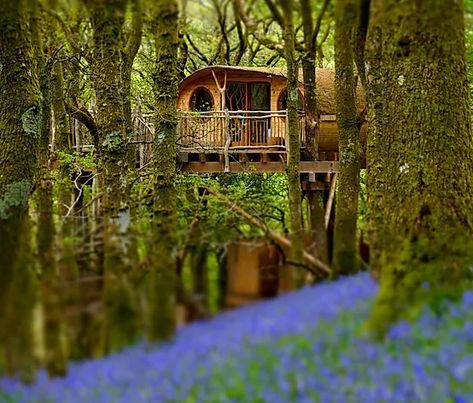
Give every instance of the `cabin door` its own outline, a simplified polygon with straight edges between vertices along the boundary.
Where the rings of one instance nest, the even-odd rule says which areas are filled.
[[[249,101],[249,110],[255,113],[250,113],[249,124],[249,138],[251,145],[267,145],[268,137],[270,137],[271,124],[270,109],[271,111],[270,98],[270,83],[248,83]]]
[[[243,146],[247,144],[246,138],[247,138],[246,134],[247,130],[246,125],[246,116],[245,111],[247,111],[247,87],[246,83],[230,82],[226,91],[226,107],[230,112],[230,117],[229,128],[232,141],[231,146]]]
[[[230,129],[232,140],[232,146],[246,146],[265,145],[270,134],[270,120],[269,112],[271,108],[270,101],[270,83],[252,83],[230,82],[226,92],[226,106],[230,113]]]

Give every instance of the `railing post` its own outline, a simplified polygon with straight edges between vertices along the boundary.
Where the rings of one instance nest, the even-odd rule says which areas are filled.
[[[290,147],[290,143],[288,135],[289,131],[288,118],[288,111],[286,108],[285,115],[285,137],[286,151],[289,155]]]
[[[230,172],[229,150],[229,148],[231,143],[230,122],[230,115],[228,109],[225,109],[225,116],[224,133],[225,137],[224,154],[225,164],[224,168],[224,172]]]

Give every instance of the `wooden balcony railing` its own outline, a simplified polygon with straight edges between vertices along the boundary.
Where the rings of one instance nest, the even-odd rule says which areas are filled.
[[[287,120],[286,111],[212,111],[208,112],[180,112],[178,132],[179,136],[179,145],[181,149],[208,151],[222,149],[272,148],[279,149],[285,149],[288,142]],[[301,142],[305,142],[305,117],[302,113],[299,117]]]

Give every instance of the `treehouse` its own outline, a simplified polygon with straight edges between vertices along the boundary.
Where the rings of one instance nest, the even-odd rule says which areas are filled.
[[[194,172],[231,172],[235,171],[272,172],[284,171],[284,163],[288,149],[288,137],[286,110],[287,104],[287,79],[284,69],[223,66],[211,66],[196,71],[181,82],[178,95],[179,123],[179,153],[182,170]],[[304,149],[307,144],[305,125],[306,119],[303,110],[304,89],[301,75],[299,81],[301,160],[300,169],[302,173],[328,173],[337,171],[339,156],[333,69],[317,69],[317,100],[320,116],[320,124],[318,132],[319,161],[310,161],[304,158]],[[356,91],[360,116],[363,116],[364,104],[360,84]],[[362,124],[360,135],[363,142],[366,136],[366,124]]]

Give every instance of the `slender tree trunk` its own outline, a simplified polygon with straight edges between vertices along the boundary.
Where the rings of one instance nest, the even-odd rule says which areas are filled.
[[[70,130],[69,119],[66,112],[63,70],[63,63],[58,61],[53,65],[52,82],[52,106],[55,132],[54,151],[54,157],[58,159],[57,178],[55,185],[57,194],[57,207],[56,212],[59,218],[58,230],[56,235],[58,277],[60,281],[72,284],[79,279],[79,270],[76,259],[74,245],[72,241],[75,227],[73,217],[65,217],[72,203],[72,175],[71,168],[65,158],[71,153]],[[78,355],[74,351],[80,349],[80,343],[73,337],[79,326],[78,320],[63,317],[66,329],[62,330],[67,336],[62,335],[63,340],[67,339],[66,348],[73,358]],[[60,287],[57,292],[61,299],[61,308],[63,309],[80,303],[80,292],[74,284],[66,288]]]
[[[33,274],[29,259],[29,243],[28,202],[37,170],[37,153],[41,135],[42,115],[42,104],[37,72],[28,24],[28,13],[26,1],[22,0],[15,2],[0,0],[0,64],[2,72],[0,76],[0,252],[1,259],[0,272],[0,342],[5,350],[9,373],[19,372],[24,379],[31,379],[33,375],[32,348],[33,344],[31,322],[35,291]]]
[[[359,125],[356,102],[352,37],[355,25],[356,7],[355,2],[351,0],[338,0],[335,4],[335,66],[336,70],[335,85],[337,108],[337,121],[339,134],[340,171],[338,177],[338,184],[336,196],[336,214],[334,236],[333,265],[337,273],[346,274],[356,271],[359,264],[358,260],[357,237],[358,202],[360,166],[359,137]]]
[[[298,107],[298,69],[295,56],[295,38],[293,20],[293,0],[280,1],[283,9],[284,27],[284,44],[287,67],[287,74],[288,84],[287,91],[288,95],[287,108],[287,120],[289,143],[289,147],[287,167],[289,194],[289,204],[291,228],[290,229],[290,235],[292,246],[291,253],[291,257],[295,264],[299,264],[303,262],[303,237],[302,214],[302,195],[299,170],[300,154],[300,137]]]
[[[130,140],[133,139],[132,102],[131,88],[132,80],[132,69],[134,60],[141,44],[143,24],[143,19],[142,0],[130,0],[132,7],[132,15],[130,23],[130,30],[123,54],[123,66],[122,70],[123,92],[123,110],[125,121],[125,128],[126,138]],[[128,260],[131,262],[137,262],[139,258],[138,253],[138,247],[137,212],[138,206],[134,201],[128,203],[130,218],[130,223],[128,231],[128,246],[127,244]],[[131,176],[135,170],[137,145],[128,145],[128,161]]]
[[[57,243],[59,247],[59,271],[62,277],[69,280],[77,279],[78,273],[77,263],[74,256],[74,250],[69,238],[73,236],[74,227],[71,218],[65,218],[66,215],[72,202],[72,173],[69,166],[64,160],[65,156],[71,152],[70,135],[70,127],[64,100],[65,95],[64,91],[63,62],[56,62],[53,68],[52,83],[52,104],[54,119],[55,135],[54,150],[59,161],[58,171],[57,188],[58,206],[57,210],[60,220]]]
[[[304,109],[306,116],[306,123],[305,127],[306,139],[306,158],[314,161],[319,159],[318,148],[318,136],[319,118],[316,95],[316,43],[313,38],[314,32],[314,27],[312,15],[312,8],[309,0],[300,0],[304,40],[304,52],[302,56],[302,65],[304,80]],[[328,250],[327,235],[324,220],[324,214],[323,191],[308,191],[307,198],[309,205],[310,225],[310,229],[313,247],[311,252],[325,263],[328,263]]]
[[[384,165],[384,160],[387,156],[387,148],[384,136],[384,86],[382,68],[382,51],[383,29],[380,22],[381,4],[379,0],[371,1],[369,30],[366,42],[365,61],[361,62],[358,56],[357,63],[359,72],[364,71],[361,75],[364,79],[368,108],[368,132],[366,150],[367,174],[367,210],[366,214],[367,228],[367,235],[370,246],[370,270],[374,277],[379,277],[381,269],[382,238],[384,221],[382,205],[384,199],[383,192],[385,186],[383,173]]]
[[[104,296],[105,316],[102,343],[105,352],[115,350],[127,345],[137,337],[137,325],[134,311],[132,294],[127,275],[131,264],[126,260],[126,236],[130,217],[127,205],[128,191],[128,165],[126,122],[123,107],[123,30],[126,6],[126,0],[97,0],[89,3],[94,42],[93,63],[93,81],[97,102],[97,115],[96,120],[99,139],[99,154],[103,168],[103,204],[104,236],[104,277],[105,281]]]
[[[370,182],[371,190],[382,196],[382,202],[376,205],[377,213],[383,217],[384,223],[376,232],[383,235],[375,251],[379,255],[382,266],[380,291],[369,322],[369,329],[377,336],[382,335],[390,324],[409,309],[415,309],[421,302],[436,302],[439,298],[459,293],[463,280],[470,277],[467,267],[473,260],[472,236],[473,232],[473,140],[471,132],[468,85],[466,71],[463,14],[463,2],[454,0],[435,0],[424,2],[386,0],[379,4],[377,17],[382,25],[381,57],[384,88],[383,142],[375,145],[383,148],[383,168],[380,182]]]
[[[179,78],[177,52],[179,46],[178,29],[178,6],[176,0],[156,0],[151,27],[154,35],[156,54],[156,62],[154,76],[154,87],[156,107],[154,119],[155,125],[155,135],[153,151],[155,168],[155,176],[153,209],[152,260],[150,287],[150,314],[148,332],[149,341],[168,338],[172,335],[175,327],[176,269],[175,249],[177,241],[176,234],[176,191],[174,186],[176,157],[177,117],[176,101]]]
[[[62,341],[63,324],[62,319],[62,303],[59,286],[59,280],[55,246],[56,229],[54,221],[52,172],[50,165],[50,150],[49,145],[52,139],[52,84],[51,77],[52,69],[46,44],[48,40],[43,40],[44,36],[50,37],[54,34],[48,21],[43,19],[36,3],[31,3],[34,7],[31,12],[30,29],[33,45],[35,49],[39,75],[40,88],[42,96],[43,114],[39,153],[39,178],[35,194],[37,213],[36,251],[38,268],[41,275],[41,303],[43,315],[44,341],[44,364],[51,376],[62,375],[66,374],[67,361],[65,347]]]

